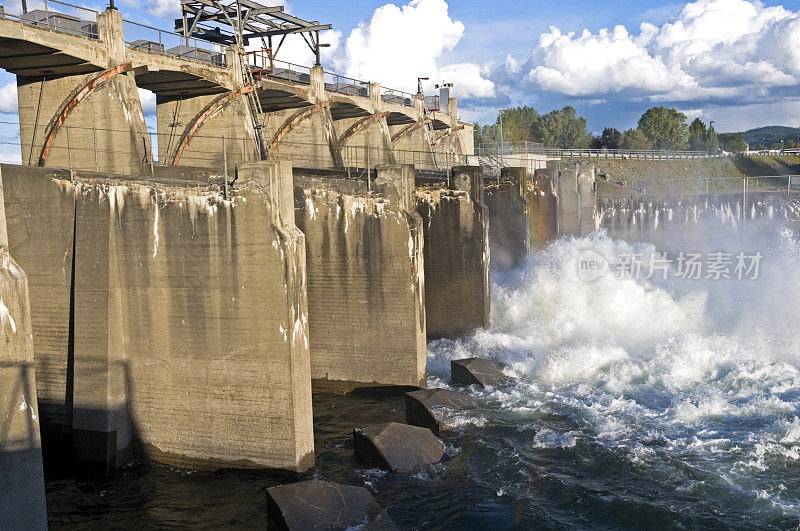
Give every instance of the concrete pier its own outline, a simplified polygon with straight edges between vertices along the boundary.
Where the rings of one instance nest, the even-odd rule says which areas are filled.
[[[416,197],[416,207],[423,220],[424,232],[425,280],[425,293],[427,324],[427,334],[428,338],[455,337],[469,333],[476,329],[488,327],[490,318],[489,241],[489,221],[488,210],[483,201],[484,190],[479,167],[454,167],[450,177],[450,188],[430,187],[418,190]]]
[[[115,470],[134,451],[158,461],[199,468],[249,467],[303,470],[314,464],[305,279],[305,243],[292,221],[290,165],[259,163],[240,168],[241,189],[233,199],[224,199],[217,186],[195,180],[182,187],[151,182],[119,182],[78,174],[72,183],[44,169],[3,167],[11,184],[5,201],[8,211],[21,213],[9,229],[12,252],[19,251],[21,263],[51,276],[31,279],[36,302],[32,307],[34,333],[43,337],[42,354],[36,353],[42,396],[50,399],[49,430],[64,436],[78,462],[103,471]],[[42,214],[41,208],[52,209],[64,218],[59,223],[75,232],[74,247],[55,238],[52,218]],[[35,190],[46,190],[53,201],[28,214],[23,209]],[[55,280],[62,280],[63,296],[48,301],[45,294],[56,291]]]
[[[102,49],[102,56],[96,58],[96,65],[87,65],[88,73],[75,73],[76,68],[70,65],[48,68],[22,68],[17,76],[22,162],[29,165],[89,170],[120,174],[138,174],[138,169],[152,161],[149,139],[131,63],[127,61],[122,31],[122,17],[118,11],[109,10],[96,16],[99,38],[93,45]]]
[[[4,210],[0,199],[0,391],[0,484],[0,521],[3,528],[14,529],[47,529],[47,522],[38,405],[34,361],[33,337],[26,275],[9,254]],[[0,197],[3,192],[0,174]]]
[[[425,306],[422,220],[413,209],[413,171],[407,166],[383,166],[378,168],[374,195],[366,191],[366,182],[326,177],[295,176],[295,201],[297,225],[306,236],[307,250],[309,319],[312,377],[315,390],[346,392],[359,387],[401,386],[422,387],[426,386]]]
[[[491,267],[502,271],[519,265],[531,249],[535,239],[534,209],[529,191],[529,180],[525,167],[501,168],[500,179],[486,181],[485,201],[490,213],[489,239],[491,254]]]

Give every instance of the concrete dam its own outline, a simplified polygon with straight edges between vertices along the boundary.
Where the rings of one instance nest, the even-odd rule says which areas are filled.
[[[241,468],[301,473],[315,465],[312,393],[399,392],[427,387],[427,339],[459,337],[490,325],[490,271],[517,265],[530,251],[564,235],[585,235],[597,229],[597,178],[593,165],[558,163],[530,174],[525,168],[504,167],[498,177],[485,177],[472,146],[472,125],[459,120],[456,100],[443,93],[435,106],[421,93],[410,95],[334,75],[317,65],[304,71],[250,64],[251,57],[236,45],[207,58],[200,49],[171,51],[124,36],[131,24],[112,8],[87,21],[37,11],[0,16],[0,67],[17,75],[22,165],[0,165],[0,333],[4,338],[0,361],[0,516],[13,527],[46,527],[43,471],[67,464],[110,475],[134,456],[191,469]],[[157,95],[157,132],[148,131],[137,88],[149,89]]]

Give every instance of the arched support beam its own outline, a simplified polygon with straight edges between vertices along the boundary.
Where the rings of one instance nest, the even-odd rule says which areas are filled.
[[[118,75],[132,70],[132,63],[128,62],[102,72],[67,97],[61,105],[58,112],[54,116],[49,123],[46,130],[43,144],[38,163],[40,167],[44,166],[48,157],[54,140],[60,129],[72,111],[95,89],[101,86]]]
[[[418,128],[424,125],[430,124],[432,121],[431,119],[426,117],[426,118],[408,126],[397,133],[391,138],[391,143],[393,145],[400,140]]]
[[[304,109],[287,120],[278,131],[270,144],[267,151],[269,155],[275,150],[282,139],[285,136],[298,124],[321,110],[336,105],[336,102],[326,101]]]
[[[355,134],[362,129],[375,122],[387,117],[391,112],[385,111],[367,117],[354,124],[343,134],[338,143],[339,148],[343,147],[346,142]]]
[[[437,144],[445,137],[451,134],[461,130],[464,129],[464,125],[460,125],[453,128],[450,128],[439,133],[436,138],[435,141]]]
[[[173,166],[178,165],[183,153],[189,142],[197,131],[206,120],[238,97],[248,94],[254,90],[253,85],[249,85],[222,95],[215,99],[202,111],[196,116],[190,125],[184,132],[181,138],[172,161]]]

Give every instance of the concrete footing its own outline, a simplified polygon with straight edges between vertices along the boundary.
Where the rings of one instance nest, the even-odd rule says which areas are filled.
[[[428,338],[457,337],[488,326],[490,318],[489,239],[489,221],[488,210],[483,201],[484,190],[479,167],[454,167],[450,180],[450,189],[438,188],[427,188],[417,191],[417,211],[422,215],[425,237],[424,251],[425,257],[425,292],[427,323],[427,334]]]
[[[298,175],[295,179],[295,200],[297,224],[305,235],[307,245],[309,321],[313,384],[315,389],[324,391],[347,392],[360,387],[387,386],[426,386],[425,306],[422,250],[422,221],[417,213],[408,209],[413,193],[413,172],[409,166],[380,166],[375,184],[378,195],[368,194],[366,183],[329,177],[313,178]]]

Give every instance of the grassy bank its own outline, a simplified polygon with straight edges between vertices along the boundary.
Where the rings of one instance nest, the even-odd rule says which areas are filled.
[[[676,179],[724,179],[740,179],[745,176],[786,175],[800,175],[800,155],[747,155],[733,157],[701,159],[673,160],[597,160],[585,161],[595,163],[600,174],[612,181],[622,181]]]
[[[664,191],[668,189],[684,191],[704,191],[709,180],[709,190],[740,189],[743,177],[777,176],[784,175],[800,175],[800,155],[747,155],[742,156],[718,158],[675,160],[598,160],[586,161],[596,163],[599,176],[613,182],[623,183],[628,186],[645,187],[653,191]],[[750,186],[785,186],[786,179],[764,179],[757,182],[751,180]]]

